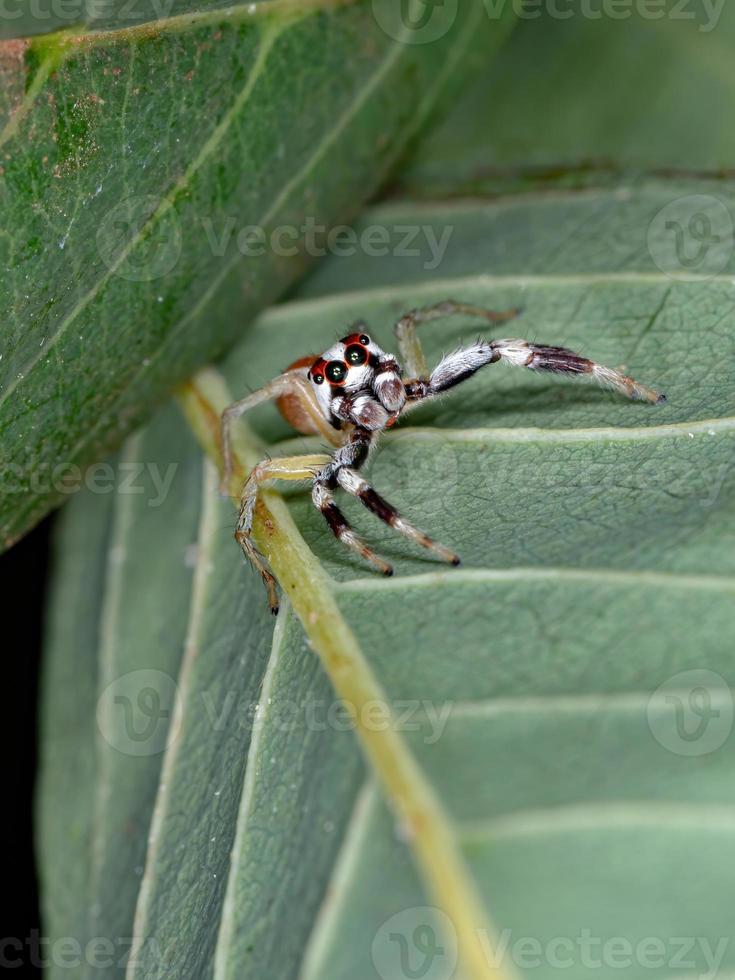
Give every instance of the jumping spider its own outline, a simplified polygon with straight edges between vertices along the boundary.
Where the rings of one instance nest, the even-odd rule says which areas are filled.
[[[666,397],[619,373],[562,347],[536,345],[520,339],[480,340],[444,356],[429,375],[417,332],[418,325],[442,317],[461,314],[480,318],[491,323],[502,323],[517,316],[519,309],[497,312],[449,300],[407,313],[396,323],[396,336],[405,372],[393,355],[382,350],[369,335],[367,325],[358,321],[352,332],[319,356],[302,358],[261,389],[228,407],[222,416],[223,490],[228,486],[232,472],[231,422],[258,404],[275,398],[282,415],[301,434],[320,434],[336,448],[332,455],[308,455],[264,460],[253,469],[243,487],[236,536],[242,550],[262,576],[273,614],[279,610],[276,583],[251,538],[255,502],[262,483],[275,479],[312,481],[312,500],[337,538],[385,575],[392,575],[392,567],[372,550],[356,534],[336,504],[332,492],[339,487],[360,500],[364,506],[392,528],[454,566],[461,562],[457,555],[408,522],[357,473],[364,463],[380,432],[390,428],[405,411],[424,400],[441,394],[467,379],[484,366],[501,361],[533,370],[572,375],[587,375],[633,399],[662,404]]]

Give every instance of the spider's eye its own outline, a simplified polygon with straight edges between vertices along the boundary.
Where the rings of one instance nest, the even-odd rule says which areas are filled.
[[[357,366],[366,363],[368,356],[366,349],[358,344],[355,344],[348,347],[345,353],[345,358],[348,364]]]
[[[326,368],[326,376],[329,381],[333,383],[339,383],[343,381],[347,372],[347,365],[341,361],[330,361]]]
[[[324,382],[324,376],[320,373],[312,375],[312,379],[315,384],[320,385]]]
[[[367,335],[363,334],[359,336],[359,343],[367,347],[370,343],[370,339]]]

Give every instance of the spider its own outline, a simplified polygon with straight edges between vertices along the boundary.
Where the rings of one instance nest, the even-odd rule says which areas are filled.
[[[521,339],[478,340],[443,357],[429,374],[416,330],[420,325],[435,319],[455,315],[473,316],[493,324],[504,323],[521,313],[519,309],[496,312],[461,302],[448,300],[406,313],[396,324],[395,331],[403,366],[372,339],[364,322],[355,323],[350,333],[317,357],[303,357],[259,390],[228,407],[222,415],[223,493],[229,484],[233,466],[230,428],[234,420],[266,400],[275,399],[283,417],[301,434],[321,434],[334,448],[333,453],[265,459],[253,468],[243,487],[235,536],[244,553],[263,578],[272,613],[279,611],[275,580],[251,538],[256,499],[262,484],[272,480],[311,480],[312,499],[337,539],[388,577],[394,569],[357,535],[335,502],[333,493],[338,487],[355,497],[372,513],[402,535],[455,567],[461,558],[409,522],[359,474],[380,432],[392,427],[405,411],[423,401],[440,395],[474,375],[481,368],[501,361],[536,371],[573,375],[587,375],[633,399],[662,404],[666,397],[624,375],[562,347],[533,344]]]

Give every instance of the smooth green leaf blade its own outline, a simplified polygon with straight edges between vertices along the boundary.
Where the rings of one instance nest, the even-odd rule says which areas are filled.
[[[649,278],[652,285],[726,277],[735,273],[734,233],[735,197],[731,185],[713,180],[690,181],[678,180],[651,180],[611,188],[596,188],[577,193],[565,191],[446,202],[393,201],[366,209],[354,228],[361,247],[349,255],[334,258],[316,267],[300,287],[298,297],[306,299],[349,291],[356,293],[354,303],[362,303],[360,292],[420,282],[446,282],[446,288],[473,276],[514,277],[520,289],[530,277],[536,284],[554,284],[571,276],[581,283],[596,275],[602,284],[626,277],[631,280]],[[371,229],[385,229],[387,242],[369,249]],[[702,217],[710,219],[709,233],[701,240],[697,238]],[[392,312],[401,313],[396,300]]]
[[[101,607],[104,597],[108,540],[113,499],[107,494],[88,495],[84,506],[70,507],[67,520],[58,529],[54,550],[59,571],[48,613],[46,657],[41,696],[40,768],[39,789],[36,800],[38,819],[38,858],[45,929],[54,936],[86,936],[87,897],[91,860],[88,844],[92,825],[95,778],[94,722],[98,690],[98,636]]]
[[[424,139],[399,182],[406,194],[430,196],[494,193],[540,186],[598,186],[619,181],[621,173],[657,172],[672,175],[688,171],[717,173],[731,177],[735,163],[735,143],[731,130],[722,123],[729,115],[734,93],[729,57],[735,30],[735,10],[726,3],[614,3],[530,4],[500,56],[461,98],[446,121]],[[504,3],[487,3],[485,9],[503,11]]]
[[[417,209],[413,220],[455,228],[439,281],[415,259],[382,276],[388,262],[365,257],[333,262],[306,287],[312,295],[265,313],[225,366],[233,392],[258,386],[299,353],[318,350],[358,317],[389,347],[391,325],[406,308],[452,296],[501,308],[522,303],[524,314],[505,332],[574,347],[668,391],[666,407],[630,404],[592,386],[491,366],[448,398],[421,410],[384,438],[369,470],[371,482],[411,520],[463,554],[465,568],[446,571],[384,528],[352,500],[339,501],[359,531],[396,565],[395,579],[378,579],[337,545],[300,489],[287,494],[301,531],[332,577],[331,588],[403,723],[415,753],[453,818],[493,919],[511,940],[577,938],[585,929],[602,942],[661,937],[666,959],[650,975],[670,976],[675,937],[698,936],[715,951],[732,934],[727,914],[727,856],[732,848],[733,524],[733,447],[731,279],[680,282],[662,272],[647,249],[649,221],[663,205],[667,188],[657,184],[618,203],[608,194],[502,203],[470,212],[464,205]],[[245,571],[223,525],[223,599],[208,610],[208,650],[250,648],[254,656],[232,684],[252,692],[251,665],[263,671],[257,729],[248,746],[237,808],[234,788],[225,810],[201,804],[230,754],[174,749],[174,786],[158,789],[168,813],[148,854],[144,879],[160,904],[138,897],[139,942],[176,934],[175,963],[187,962],[206,935],[210,959],[197,965],[217,977],[345,978],[397,973],[398,934],[410,941],[417,924],[433,926],[406,841],[368,785],[361,793],[353,733],[306,711],[306,704],[333,704],[300,626],[291,619],[279,622],[275,642],[258,583]],[[686,707],[692,669],[709,688],[714,716],[703,744],[679,736],[670,696]],[[193,674],[182,726],[217,745],[222,733],[203,735],[200,697],[221,687],[206,663]],[[478,329],[475,322],[436,321],[422,330],[430,362]],[[259,433],[277,443],[288,431],[270,407],[252,416]],[[573,248],[570,228],[594,228],[611,249]],[[640,961],[625,967],[607,960],[596,972],[608,977],[640,977]],[[500,231],[513,245],[499,276],[490,275]],[[292,437],[269,452],[313,450],[314,440]],[[177,898],[195,888],[213,897],[205,909]],[[144,958],[132,976],[163,976],[161,964]],[[214,888],[210,869],[227,867],[227,888]],[[333,284],[359,281],[362,264],[364,289],[340,292]],[[572,978],[588,975],[579,956],[567,971]],[[149,547],[168,547],[163,523]],[[532,972],[551,977],[553,964],[544,959]],[[721,969],[733,968],[731,943],[726,943]],[[278,936],[283,923],[294,923],[294,936]],[[704,964],[702,946],[694,951],[695,972]],[[226,828],[220,850],[209,840]],[[179,867],[172,857],[185,840]],[[164,894],[178,897],[164,910]]]
[[[315,918],[329,886],[331,870],[339,850],[357,789],[364,777],[362,760],[349,721],[343,717],[329,684],[293,616],[284,617],[275,634],[274,645],[259,704],[259,734],[248,762],[248,774],[241,800],[230,877],[216,951],[215,976],[225,978],[271,974],[288,977],[297,975]],[[335,739],[335,723],[343,728]]]
[[[281,619],[270,644],[272,619],[255,576],[244,582],[237,550],[227,546],[232,515],[230,502],[219,500],[212,472],[205,479],[198,545],[198,571],[189,614],[189,630],[179,678],[182,727],[166,758],[151,830],[152,844],[134,928],[140,939],[131,952],[130,976],[174,975],[203,977],[210,975],[217,942],[238,945],[250,970],[288,977],[296,967],[324,888],[324,881],[340,839],[341,815],[349,804],[362,768],[355,742],[345,739],[333,747],[327,728],[308,739],[294,740],[291,734],[312,706],[326,700],[329,689],[314,657],[303,657],[284,664],[281,651],[287,615]],[[251,870],[237,895],[224,900],[232,860],[245,861]],[[279,717],[272,726],[264,720],[277,704]],[[289,921],[288,939],[281,937],[279,922]],[[188,924],[186,942],[182,942],[182,912]],[[293,908],[293,892],[300,893],[299,908]],[[192,779],[192,773],[207,773],[207,780]],[[249,929],[239,928],[244,915]],[[318,771],[326,758],[330,767]],[[315,773],[305,782],[304,772]]]
[[[581,809],[541,810],[525,820],[525,812],[481,828],[469,828],[464,836],[465,851],[485,889],[486,898],[502,923],[503,961],[511,961],[528,976],[557,977],[561,968],[571,978],[588,976],[591,970],[601,977],[671,976],[681,959],[698,975],[732,969],[731,922],[722,904],[712,900],[713,893],[724,895],[728,888],[727,868],[733,858],[733,826],[728,807],[633,805],[606,806],[601,814]],[[376,796],[368,797],[352,828],[356,844],[346,852],[328,913],[321,922],[303,979],[369,977],[381,968],[388,977],[408,976],[442,940],[404,847],[396,838],[391,820]],[[451,967],[451,944],[430,960],[439,977]],[[434,930],[411,946],[416,923]],[[590,756],[609,747],[602,741],[590,741]],[[505,743],[502,751],[518,751],[515,743]],[[400,957],[402,948],[414,958]]]
[[[0,298],[3,339],[0,364],[0,425],[3,495],[0,504],[0,542],[12,542],[60,497],[60,479],[118,443],[174,385],[239,337],[253,314],[299,277],[310,261],[304,229],[349,218],[379,185],[406,145],[467,69],[466,59],[502,33],[486,30],[476,8],[468,8],[437,43],[410,46],[381,29],[370,2],[309,4],[299,13],[279,1],[196,13],[135,28],[123,26],[108,33],[50,35],[32,42],[8,41],[2,63],[8,83],[0,91],[0,208],[4,221],[0,259],[5,270]],[[247,237],[252,225],[262,230],[265,244]]]
[[[176,685],[190,595],[200,497],[200,466],[190,435],[179,425],[173,409],[169,406],[154,425],[128,442],[112,473],[99,471],[98,493],[86,491],[75,498],[71,520],[87,546],[81,555],[78,542],[63,552],[62,591],[56,596],[49,645],[49,663],[45,699],[51,713],[44,732],[41,773],[42,852],[53,850],[63,864],[57,879],[50,875],[44,910],[48,924],[65,923],[56,935],[76,938],[83,951],[74,976],[96,975],[104,965],[110,975],[121,975],[133,935],[133,911],[142,876],[152,809],[159,781],[162,756],[169,734],[177,730]],[[73,717],[73,750],[60,754],[57,704]],[[166,547],[150,552],[150,542],[158,529],[165,529]],[[75,837],[79,851],[69,853],[69,825],[89,831]],[[97,529],[93,518],[102,505],[107,524]],[[66,886],[67,864],[73,856],[76,870]],[[112,946],[93,949],[96,938]],[[66,976],[65,963],[52,962]],[[68,811],[68,822],[58,815]]]

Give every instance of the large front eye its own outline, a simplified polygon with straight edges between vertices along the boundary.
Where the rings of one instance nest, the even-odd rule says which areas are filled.
[[[341,383],[344,379],[347,372],[347,368],[346,364],[340,361],[332,361],[328,363],[325,373],[330,382],[337,384]]]
[[[345,353],[345,358],[348,364],[357,366],[365,363],[368,358],[368,353],[364,347],[356,344],[348,347]]]

